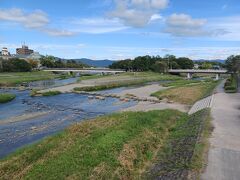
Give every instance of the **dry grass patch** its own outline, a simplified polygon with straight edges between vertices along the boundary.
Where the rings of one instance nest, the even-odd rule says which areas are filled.
[[[192,84],[182,85],[165,90],[156,92],[151,95],[157,97],[160,99],[166,98],[169,100],[183,104],[191,105],[193,104],[200,99],[201,99],[211,94],[214,89],[218,83],[219,82],[213,81],[211,81],[207,82],[200,82],[197,84]]]

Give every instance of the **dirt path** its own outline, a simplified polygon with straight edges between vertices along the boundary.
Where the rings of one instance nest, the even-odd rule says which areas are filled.
[[[217,93],[214,97],[212,108],[212,113],[214,129],[212,136],[210,139],[210,149],[208,155],[208,163],[205,171],[203,175],[202,174],[202,179],[207,180],[239,180],[240,176],[240,93],[232,94],[227,94],[223,92],[223,83],[217,89]]]

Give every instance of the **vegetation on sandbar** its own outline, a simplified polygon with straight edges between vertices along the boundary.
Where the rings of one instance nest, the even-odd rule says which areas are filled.
[[[107,83],[99,85],[93,86],[79,87],[73,89],[76,91],[96,91],[114,88],[126,86],[129,86],[143,84],[148,82],[161,81],[181,80],[182,78],[178,76],[162,74],[158,73],[150,72],[127,72],[129,73],[125,73],[117,75],[112,76],[102,77],[102,79],[103,81],[105,77]]]
[[[61,92],[59,91],[49,91],[41,93],[42,96],[53,96],[61,94]]]
[[[179,81],[181,82],[176,81],[175,83],[170,83],[169,85],[174,87],[172,87],[168,89],[159,91],[152,94],[152,96],[154,96],[160,99],[162,99],[166,98],[170,101],[178,102],[178,103],[190,105],[194,104],[198,100],[210,95],[212,95],[211,94],[219,82],[220,81],[214,81],[210,80],[204,81],[197,81],[199,82],[189,80],[184,83],[184,81]]]
[[[15,99],[16,97],[16,95],[15,94],[7,93],[0,93],[0,103],[6,103],[11,101]]]

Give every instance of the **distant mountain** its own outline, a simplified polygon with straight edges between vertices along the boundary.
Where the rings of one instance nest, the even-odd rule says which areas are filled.
[[[197,60],[193,60],[195,61],[202,62],[207,61],[216,62],[224,64],[225,62],[225,60],[218,59],[214,60],[208,60],[201,59]]]
[[[114,61],[110,60],[93,60],[85,58],[80,58],[82,59],[73,59],[76,61],[82,62],[82,63],[90,66],[99,67],[108,67],[108,66],[113,64]]]

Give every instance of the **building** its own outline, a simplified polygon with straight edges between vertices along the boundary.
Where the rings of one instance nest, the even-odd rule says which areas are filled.
[[[199,69],[199,64],[194,64],[194,69]]]
[[[2,51],[0,51],[0,58],[5,59],[3,60],[8,60],[11,56],[11,55],[7,48],[5,46],[4,48],[3,46]]]
[[[1,53],[2,56],[10,56],[10,54],[7,48],[5,47],[3,47]]]
[[[19,55],[29,55],[35,52],[27,47],[29,46],[24,45],[23,44],[21,48],[17,48],[16,50],[16,54]]]

